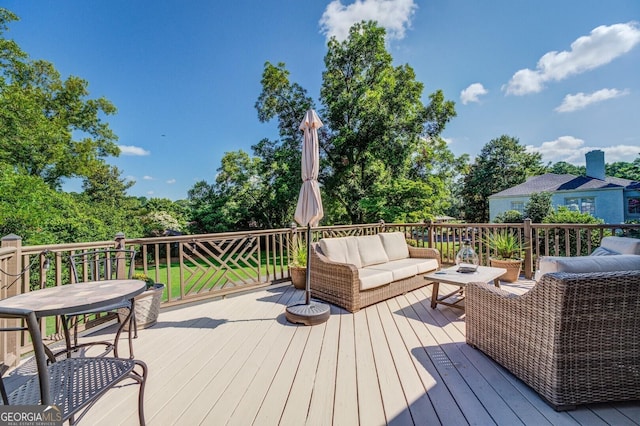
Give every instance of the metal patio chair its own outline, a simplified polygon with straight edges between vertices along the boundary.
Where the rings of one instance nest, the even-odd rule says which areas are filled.
[[[104,394],[124,380],[132,379],[140,385],[138,396],[138,415],[140,425],[144,425],[144,390],[148,371],[145,363],[138,360],[107,357],[77,358],[65,358],[48,364],[44,345],[42,341],[38,320],[34,312],[22,309],[0,308],[0,318],[21,320],[26,326],[0,328],[0,331],[28,331],[34,348],[34,361],[37,368],[36,374],[32,375],[15,389],[4,390],[4,379],[0,375],[0,382],[2,389],[2,404],[7,405],[32,406],[36,405],[55,406],[62,422],[69,421],[71,425],[79,422],[87,412]]]
[[[99,345],[105,345],[104,355],[108,354],[112,349],[116,358],[118,357],[118,342],[126,324],[129,323],[128,338],[130,358],[134,357],[132,338],[137,338],[137,325],[135,315],[135,310],[131,309],[131,301],[126,301],[96,310],[87,310],[74,312],[61,316],[66,345],[65,351],[69,358],[72,352],[84,347]],[[135,263],[136,250],[123,249],[101,249],[69,255],[71,269],[74,283],[81,283],[87,281],[100,281],[118,279],[132,279]],[[78,325],[82,318],[86,319],[88,315],[115,313],[120,323],[113,342],[103,341],[78,344]],[[128,316],[120,322],[119,309],[128,309]],[[73,340],[71,340],[70,328],[74,328]]]

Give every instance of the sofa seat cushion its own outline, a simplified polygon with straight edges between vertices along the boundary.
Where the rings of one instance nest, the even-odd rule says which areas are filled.
[[[610,255],[608,256],[582,256],[570,257],[548,256],[540,258],[539,264],[535,276],[536,281],[539,281],[542,276],[547,273],[557,272],[580,273],[603,272],[612,272],[621,271],[640,270],[640,256],[636,255]]]
[[[640,255],[640,239],[636,238],[622,237],[611,236],[607,237],[604,237],[601,242],[601,246],[609,251],[614,252],[618,254],[631,254]]]
[[[355,265],[358,269],[363,266],[361,261],[356,238],[352,236],[347,237],[329,238],[321,239],[318,244],[323,254],[330,260],[334,262],[351,264]]]
[[[392,273],[392,281],[395,281],[411,277],[417,275],[418,269],[416,264],[404,262],[405,258],[400,260],[398,260],[387,262],[382,264],[378,264],[366,267],[363,269],[369,269],[389,271]]]
[[[387,256],[390,261],[409,258],[409,251],[404,234],[401,232],[394,232],[390,233],[382,233],[378,234],[383,246]]]
[[[433,258],[410,258],[402,260],[408,264],[412,264],[416,265],[418,274],[421,274],[433,271],[438,269],[439,265],[438,260]]]
[[[381,240],[377,235],[370,235],[368,236],[359,236],[355,238],[360,256],[362,267],[370,266],[371,265],[385,263],[389,261]]]
[[[362,268],[358,269],[358,273],[360,285],[360,290],[366,290],[390,284],[393,280],[393,275],[391,271],[384,270],[378,269]]]

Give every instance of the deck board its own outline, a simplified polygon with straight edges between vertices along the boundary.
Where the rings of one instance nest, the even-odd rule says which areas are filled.
[[[354,322],[354,332],[356,363],[356,376],[358,395],[358,407],[360,424],[367,425],[378,425],[386,423],[379,383],[367,321],[367,310],[362,310],[353,314]]]
[[[285,306],[302,300],[304,292],[285,286],[163,311],[156,326],[139,332],[139,337],[134,343],[136,356],[149,364],[149,376],[145,397],[145,415],[149,425],[203,424],[258,425],[359,425],[407,424],[481,425],[498,424],[553,425],[640,424],[640,402],[594,405],[567,412],[556,412],[531,389],[485,355],[465,343],[464,311],[442,306],[430,308],[431,288],[425,287],[364,309],[354,314],[332,306],[329,322],[312,327],[289,324],[284,317]],[[92,408],[83,423],[94,425],[137,425],[137,385],[125,385],[111,391]],[[526,292],[527,283],[515,283],[511,291]],[[112,331],[107,329],[85,339],[97,339]],[[127,354],[126,339],[121,339],[122,351]]]
[[[333,423],[340,425],[349,425],[358,424],[359,420],[358,409],[358,395],[356,373],[358,366],[356,360],[354,320],[354,316],[343,310],[340,316],[340,333],[338,345],[339,348],[335,378],[336,382],[335,389],[335,398]]]

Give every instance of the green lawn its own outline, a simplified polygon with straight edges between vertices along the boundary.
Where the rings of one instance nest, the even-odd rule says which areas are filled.
[[[222,283],[245,278],[256,278],[256,265],[250,265],[245,262],[239,262],[239,266],[233,265],[231,268],[233,272],[220,270],[214,271],[205,260],[200,260],[197,266],[190,262],[185,262],[185,269],[184,273],[185,281],[185,292],[194,292],[204,287],[210,288],[214,286],[222,279]],[[170,264],[169,276],[171,283],[171,294],[174,299],[180,295],[180,265],[177,261]],[[158,266],[158,277],[155,276],[156,270],[154,264],[148,267],[147,275],[156,280],[157,282],[167,284],[167,264],[162,264]],[[261,257],[260,273],[263,277],[267,274],[266,258],[264,254]],[[220,266],[220,262],[209,260],[213,265]],[[281,264],[279,255],[276,259],[276,265]],[[163,301],[167,301],[167,290],[163,296]],[[134,272],[143,272],[141,267]],[[226,279],[221,277],[226,273],[227,275]],[[270,268],[273,269],[273,265],[270,261]],[[204,268],[203,272],[200,268],[200,267]],[[196,288],[192,288],[195,284]]]

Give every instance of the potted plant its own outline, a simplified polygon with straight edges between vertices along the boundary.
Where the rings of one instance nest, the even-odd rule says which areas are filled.
[[[489,245],[492,255],[490,258],[490,265],[494,267],[504,268],[508,271],[500,278],[508,282],[516,282],[520,274],[522,263],[522,253],[524,249],[518,234],[511,230],[503,229],[493,233],[489,233],[485,241]]]
[[[306,289],[306,276],[307,254],[307,248],[304,244],[300,244],[297,238],[293,246],[292,259],[289,265],[290,274],[292,283],[296,289]]]
[[[150,327],[156,324],[160,309],[160,305],[165,285],[160,283],[155,283],[154,280],[143,273],[135,273],[131,278],[134,279],[145,281],[147,285],[147,290],[135,297],[135,314],[137,329],[142,329]],[[119,312],[120,317],[124,318],[128,312],[122,308]],[[125,324],[124,330],[128,330],[128,324]]]

